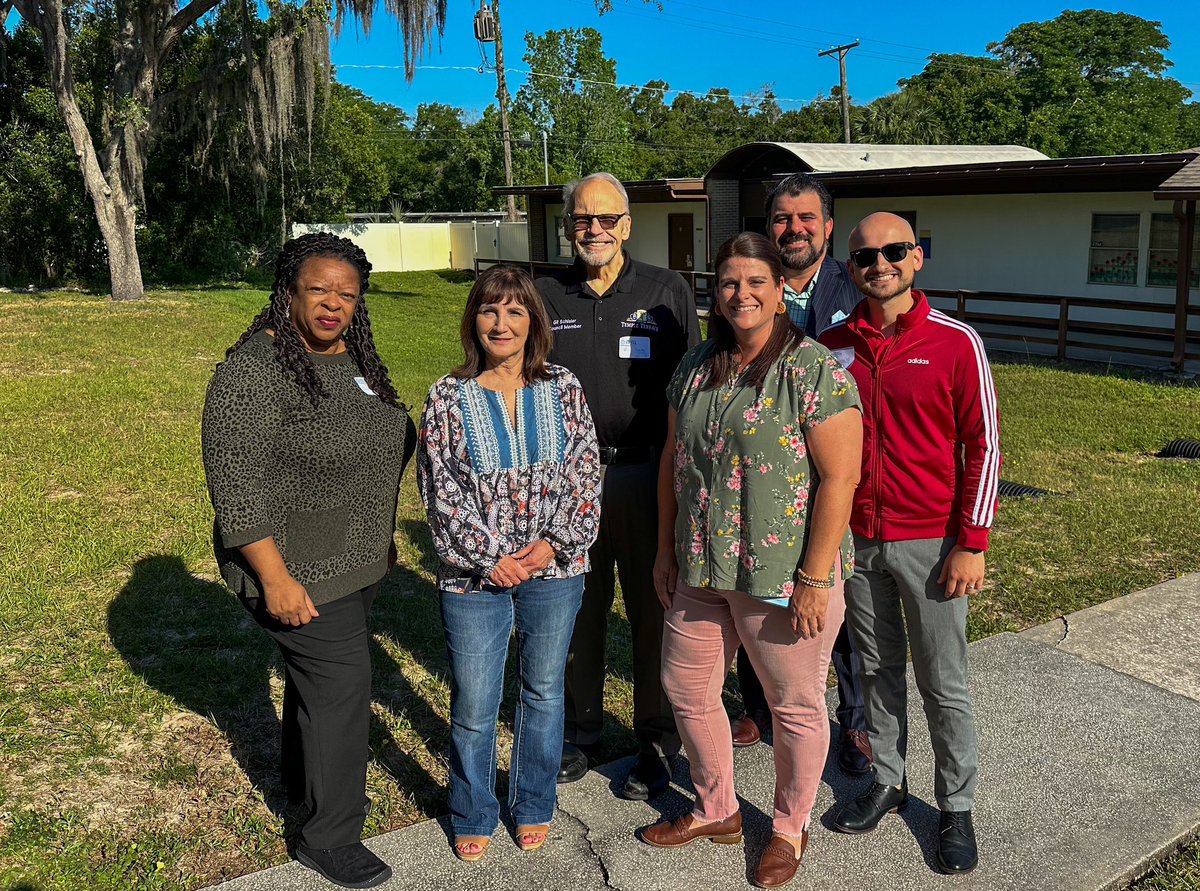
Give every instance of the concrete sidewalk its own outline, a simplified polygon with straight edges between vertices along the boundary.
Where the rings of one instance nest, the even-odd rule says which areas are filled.
[[[966,877],[943,877],[933,869],[937,813],[932,794],[931,753],[921,705],[910,676],[909,808],[866,836],[844,836],[828,829],[834,813],[871,780],[842,776],[831,754],[817,801],[808,853],[792,888],[854,888],[890,891],[944,887],[1030,891],[1110,891],[1143,873],[1151,863],[1200,830],[1200,773],[1196,766],[1196,743],[1200,738],[1200,577],[1200,573],[1160,585],[1015,635],[1000,634],[971,645],[971,675],[980,739],[980,778],[975,820],[981,854],[980,868]],[[367,844],[394,867],[395,875],[384,889],[537,889],[541,891],[741,889],[769,836],[773,781],[772,749],[760,745],[736,752],[737,778],[747,838],[743,847],[697,843],[677,851],[652,850],[634,839],[633,829],[688,810],[691,790],[684,761],[671,791],[651,803],[622,801],[612,793],[630,763],[618,762],[560,789],[559,813],[546,847],[536,853],[521,854],[504,829],[498,832],[484,860],[468,865],[454,859],[445,820],[430,821],[372,839]],[[223,884],[225,891],[336,888],[294,862]]]

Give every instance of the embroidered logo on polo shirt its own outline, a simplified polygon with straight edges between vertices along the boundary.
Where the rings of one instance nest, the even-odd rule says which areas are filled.
[[[631,313],[629,317],[621,323],[622,327],[657,332],[659,329],[659,325],[656,319],[645,309],[639,309]]]

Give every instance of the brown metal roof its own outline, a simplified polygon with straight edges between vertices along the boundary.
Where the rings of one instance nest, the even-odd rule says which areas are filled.
[[[878,197],[962,194],[995,194],[1033,192],[1075,192],[1156,191],[1166,180],[1197,159],[1196,153],[1189,152],[1073,158],[949,165],[944,166],[814,174],[838,197]]]
[[[706,197],[703,178],[680,178],[622,182],[632,202],[651,202],[681,200],[702,200]],[[538,196],[551,201],[561,200],[563,185],[559,184],[553,185],[500,186],[491,188],[495,195]]]

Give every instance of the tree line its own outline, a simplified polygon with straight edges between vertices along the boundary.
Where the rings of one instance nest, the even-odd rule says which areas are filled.
[[[51,62],[46,29],[26,19],[5,30],[6,5],[0,0],[0,284],[85,282],[108,285],[112,238],[102,227],[103,188],[123,188],[134,213],[138,270],[151,282],[181,283],[244,276],[273,255],[293,222],[339,222],[350,212],[415,213],[495,209],[500,205],[490,188],[503,183],[501,131],[495,104],[476,117],[448,104],[426,103],[412,115],[320,74],[328,53],[328,17],[275,3],[265,19],[248,19],[244,8],[219,6],[181,31],[171,51],[155,59],[157,91],[141,96],[120,88],[123,2],[67,7],[62,17],[78,115],[107,169],[98,202]],[[1171,151],[1200,146],[1200,106],[1169,72],[1169,41],[1159,24],[1129,14],[1084,10],[1017,26],[983,55],[932,54],[921,72],[898,83],[898,90],[865,104],[850,103],[855,142],[933,144],[1021,144],[1055,157]],[[524,67],[532,72],[513,98],[510,118],[516,183],[542,183],[544,131],[549,181],[560,182],[600,168],[627,180],[699,176],[728,149],[751,141],[840,142],[842,130],[839,90],[786,111],[769,86],[743,97],[715,87],[703,95],[672,91],[666,80],[624,87],[596,29],[578,28],[525,34]],[[415,32],[438,25],[430,18],[409,26]],[[418,11],[438,6],[414,0],[407,5]],[[140,0],[143,11],[164,0]]]

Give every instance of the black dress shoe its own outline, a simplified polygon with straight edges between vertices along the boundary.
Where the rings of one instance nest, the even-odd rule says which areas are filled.
[[[671,775],[667,765],[660,757],[652,755],[641,755],[629,774],[621,791],[621,797],[632,800],[649,800],[662,794],[669,787]]]
[[[859,834],[868,832],[874,829],[885,815],[902,810],[907,804],[907,785],[905,779],[899,787],[874,783],[869,790],[845,807],[834,821],[833,828],[838,831],[850,834]]]
[[[977,846],[970,811],[956,812],[941,811],[940,815],[937,863],[940,870],[947,874],[963,874],[971,871],[977,866],[978,860]]]
[[[841,736],[841,743],[838,754],[838,765],[843,772],[853,775],[863,775],[869,772],[871,768],[870,745],[864,730],[845,730]]]
[[[360,842],[328,849],[319,849],[299,844],[295,850],[295,856],[298,862],[317,872],[332,883],[348,888],[370,888],[387,881],[392,875],[392,869]]]
[[[559,771],[557,775],[557,784],[563,784],[575,782],[583,778],[588,770],[588,758],[585,752],[574,744],[564,742],[562,752]]]

